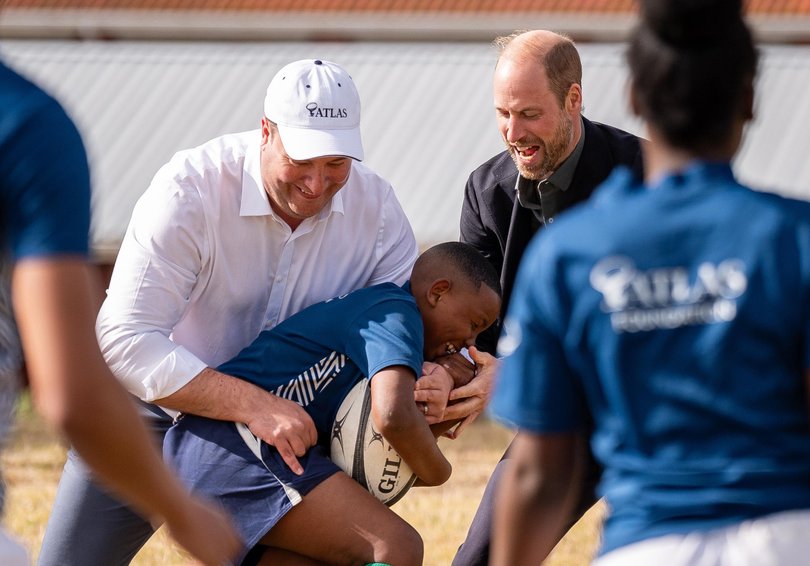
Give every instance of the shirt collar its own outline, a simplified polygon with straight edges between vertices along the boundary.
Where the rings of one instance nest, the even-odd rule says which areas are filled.
[[[581,129],[581,135],[573,151],[564,161],[547,179],[537,182],[529,181],[519,175],[516,186],[518,201],[522,207],[534,210],[541,210],[540,188],[544,185],[550,185],[562,191],[566,191],[570,187],[583,150],[585,134],[584,123],[580,115]]]
[[[264,188],[261,175],[260,158],[260,138],[257,138],[257,142],[252,144],[246,152],[244,166],[242,172],[242,195],[240,209],[240,216],[264,216],[269,215],[281,221],[270,205],[268,196]],[[329,204],[315,217],[317,222],[326,218],[333,212],[344,214],[343,198],[342,193],[349,188],[354,177],[354,163],[353,161],[349,179],[344,187],[334,195]],[[256,130],[260,137],[260,131]]]
[[[563,191],[565,191],[570,187],[583,150],[585,138],[585,132],[584,123],[580,115],[580,126],[581,135],[573,151],[553,173],[548,177],[547,181]]]
[[[718,180],[729,182],[735,180],[731,163],[727,161],[709,161],[697,159],[689,163],[681,171],[668,171],[646,185],[650,189],[663,188],[673,188],[702,186],[706,185],[710,186]]]

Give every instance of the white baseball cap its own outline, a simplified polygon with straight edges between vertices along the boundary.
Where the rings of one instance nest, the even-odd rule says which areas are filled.
[[[303,160],[326,156],[346,156],[360,161],[364,158],[360,129],[360,98],[353,81],[348,73],[336,63],[315,59],[306,59],[288,64],[275,75],[268,87],[264,105],[265,116],[277,125],[285,151],[292,159]]]

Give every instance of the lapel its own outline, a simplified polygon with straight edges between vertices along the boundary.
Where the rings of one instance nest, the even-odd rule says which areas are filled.
[[[521,206],[516,196],[520,184],[533,184],[534,182],[517,175],[512,194],[513,198],[511,215],[505,242],[503,266],[501,272],[501,284],[503,295],[502,305],[504,309],[508,305],[512,289],[512,284],[515,279],[518,267],[523,254],[531,239],[538,229],[539,224],[532,211]]]

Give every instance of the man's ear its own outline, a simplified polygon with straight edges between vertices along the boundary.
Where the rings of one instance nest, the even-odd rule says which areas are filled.
[[[581,85],[575,83],[570,86],[565,99],[565,110],[571,114],[580,114],[582,107],[582,96]]]
[[[428,291],[428,302],[431,306],[435,306],[441,300],[442,296],[448,293],[453,285],[449,279],[438,279],[432,283]]]
[[[269,121],[266,117],[262,117],[261,125],[262,141],[262,145],[266,145],[270,140],[272,132],[271,131],[271,127]]]

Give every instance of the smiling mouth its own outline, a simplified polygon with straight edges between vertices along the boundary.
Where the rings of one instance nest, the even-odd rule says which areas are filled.
[[[523,147],[513,146],[514,151],[521,157],[525,159],[530,159],[536,155],[539,151],[539,147],[535,146]]]
[[[445,353],[448,355],[452,355],[458,353],[458,349],[452,344],[450,343],[446,343],[445,348]]]
[[[308,200],[312,200],[316,199],[320,196],[318,195],[312,194],[305,191],[301,188],[297,186],[294,186],[301,196]]]

